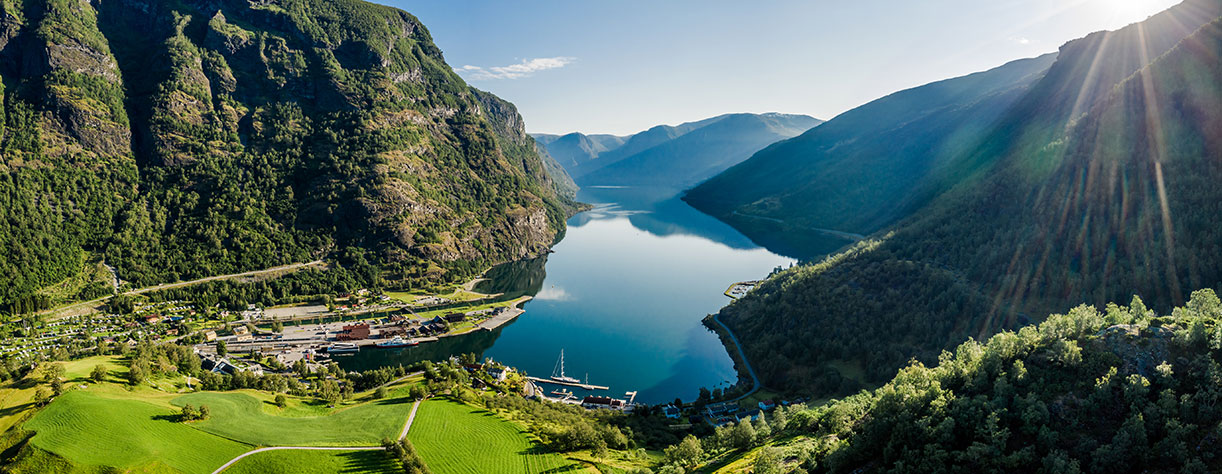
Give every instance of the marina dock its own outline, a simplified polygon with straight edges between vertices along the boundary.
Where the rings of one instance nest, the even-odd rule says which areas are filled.
[[[568,386],[576,387],[588,390],[609,390],[609,387],[605,386],[601,386],[576,382],[565,382],[530,376],[526,376],[525,378],[534,382]]]

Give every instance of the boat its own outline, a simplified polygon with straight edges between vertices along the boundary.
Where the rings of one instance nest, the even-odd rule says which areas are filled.
[[[382,348],[395,348],[415,346],[419,343],[414,340],[405,340],[400,336],[394,336],[392,339],[377,343],[376,346]]]
[[[341,353],[353,353],[359,351],[359,346],[353,343],[337,342],[328,347],[327,352],[332,354]]]
[[[564,370],[564,352],[561,348],[559,358],[550,379],[554,381],[566,383],[579,384],[581,383],[579,379],[566,376]]]

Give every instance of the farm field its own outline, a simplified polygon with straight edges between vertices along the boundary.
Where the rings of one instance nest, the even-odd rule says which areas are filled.
[[[62,457],[79,466],[110,466],[138,472],[210,472],[232,458],[250,449],[247,445],[209,434],[178,422],[173,411],[138,399],[116,399],[85,390],[74,390],[61,395],[50,405],[24,424],[24,428],[38,433],[30,440],[33,446]]]
[[[299,450],[276,450],[257,453],[244,458],[224,471],[225,474],[327,474],[340,473],[353,474],[399,472],[403,468],[383,451],[321,451]]]
[[[432,399],[421,404],[408,437],[425,463],[436,474],[472,474],[498,472],[533,473],[584,472],[584,467],[557,454],[546,453],[521,430],[487,411],[448,400]]]
[[[278,409],[269,402],[244,393],[199,392],[175,398],[172,403],[177,406],[190,404],[196,407],[207,404],[212,415],[209,419],[192,423],[194,428],[223,437],[259,446],[378,446],[384,438],[397,439],[410,411],[412,403],[409,398],[393,398],[366,403],[319,416],[300,416],[302,409],[287,409],[297,416],[281,416],[267,412]]]

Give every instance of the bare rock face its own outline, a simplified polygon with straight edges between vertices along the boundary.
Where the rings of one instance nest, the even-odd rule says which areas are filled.
[[[45,10],[34,40],[27,45],[24,64],[24,75],[40,77],[46,100],[45,128],[48,153],[53,155],[112,156],[128,154],[131,149],[131,134],[122,101],[122,79],[117,64],[96,24],[97,13],[89,2],[76,0],[51,0],[44,4]]]

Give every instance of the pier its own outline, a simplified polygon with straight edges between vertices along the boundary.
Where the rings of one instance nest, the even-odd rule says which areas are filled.
[[[526,376],[525,378],[534,382],[568,386],[576,387],[588,390],[609,390],[609,387],[581,383],[579,382],[565,382],[530,376]]]

